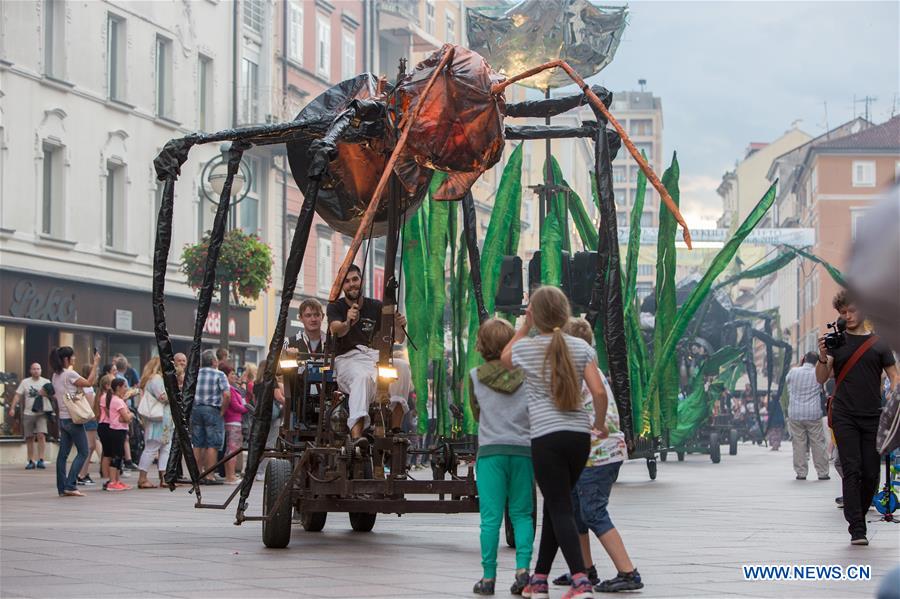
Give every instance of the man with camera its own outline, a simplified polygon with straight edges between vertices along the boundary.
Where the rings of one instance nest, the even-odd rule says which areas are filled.
[[[880,460],[876,447],[876,435],[881,407],[880,387],[882,370],[896,385],[898,376],[894,358],[889,348],[866,329],[863,316],[857,309],[854,300],[845,289],[834,296],[833,305],[841,318],[830,326],[835,331],[818,339],[819,354],[816,365],[816,380],[822,385],[833,373],[836,378],[835,392],[828,405],[829,424],[833,430],[842,466],[843,510],[853,545],[868,545],[865,516],[878,484]]]

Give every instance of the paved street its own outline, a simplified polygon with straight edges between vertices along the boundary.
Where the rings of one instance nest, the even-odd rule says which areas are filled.
[[[52,470],[30,472],[6,466],[0,472],[0,597],[231,597],[272,599],[282,597],[471,597],[471,586],[480,575],[477,515],[380,517],[372,534],[352,534],[345,514],[332,515],[323,533],[306,533],[297,525],[287,550],[268,550],[261,544],[259,523],[232,526],[233,511],[194,510],[187,491],[145,490],[114,494],[90,487],[87,498],[58,498],[55,492]],[[836,474],[830,482],[795,482],[788,444],[778,453],[743,444],[735,457],[725,455],[721,464],[711,465],[707,456],[691,455],[685,461],[660,464],[658,480],[650,482],[642,460],[628,463],[614,489],[610,512],[646,582],[644,597],[872,597],[884,571],[896,564],[900,545],[900,528],[890,523],[869,524],[871,547],[850,547],[840,511],[834,508],[833,498],[840,492]],[[870,564],[874,580],[870,582],[744,582],[740,564]],[[498,589],[506,589],[512,577],[513,551],[502,548]],[[612,575],[611,563],[598,556],[601,577]],[[208,491],[209,501],[228,493],[225,486]],[[253,505],[258,511],[260,492],[255,493]],[[554,573],[564,569],[561,555]],[[595,541],[595,556],[604,555]]]

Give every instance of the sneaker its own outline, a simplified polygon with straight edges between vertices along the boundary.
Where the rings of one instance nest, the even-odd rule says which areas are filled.
[[[570,573],[568,572],[556,578],[552,581],[553,585],[560,586],[571,586],[572,582]],[[596,585],[600,582],[595,565],[593,565],[587,569],[586,574],[592,585]]]
[[[129,478],[132,476],[132,472],[123,468],[120,472],[121,477],[125,478]]]
[[[515,581],[510,588],[510,593],[514,595],[521,595],[523,591],[529,582],[530,577],[529,572],[525,571],[521,573],[516,575]]]
[[[854,535],[851,539],[851,545],[864,546],[869,545],[869,542],[865,535]]]
[[[80,476],[76,478],[76,484],[79,485],[86,485],[85,479],[84,479]]]
[[[110,481],[106,480],[108,481],[104,481],[102,485],[102,490],[104,491],[108,490],[108,487],[110,483]]]
[[[567,592],[563,595],[563,599],[584,599],[593,597],[593,586],[587,576],[580,572]]]
[[[36,468],[39,469],[44,469],[46,468],[45,461],[41,459],[39,459],[36,464]]]
[[[641,589],[644,586],[639,573],[636,569],[631,572],[627,573],[618,572],[615,578],[600,582],[594,589],[598,592],[616,592]]]
[[[826,474],[827,475],[822,476],[818,476],[818,480],[823,481],[830,480],[830,476]]]
[[[79,482],[84,485],[91,486],[95,485],[96,483],[92,479],[89,474],[83,478],[79,479]]]
[[[27,470],[32,470],[36,467],[34,462],[29,460],[25,468]]]
[[[108,484],[106,490],[109,491],[123,491],[130,490],[132,487],[120,481],[116,481]]]
[[[807,480],[807,476],[796,475],[796,480]]]
[[[549,586],[546,576],[533,575],[530,579],[529,582],[522,591],[522,597],[533,599],[549,599]]]
[[[123,470],[134,471],[138,471],[138,467],[132,462],[134,461],[126,461],[123,465]]]
[[[839,509],[843,509],[844,505],[843,498],[842,496],[840,497],[836,497],[835,499],[836,507]]]
[[[495,591],[495,580],[486,580],[482,578],[474,585],[473,589],[473,593],[479,595],[494,595]]]

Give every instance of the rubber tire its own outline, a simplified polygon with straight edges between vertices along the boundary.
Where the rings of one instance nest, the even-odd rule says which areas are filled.
[[[729,434],[729,455],[737,455],[738,451],[738,431],[735,429],[730,429]]]
[[[271,519],[262,521],[262,537],[264,545],[269,548],[286,548],[290,542],[292,518],[292,505],[289,497],[285,498],[277,512],[272,513],[272,509],[279,494],[289,482],[291,474],[291,464],[288,460],[278,459],[270,459],[266,467],[263,497],[263,516],[271,515]]]
[[[677,461],[682,462],[684,461],[686,455],[684,451],[678,451],[677,454]]]
[[[661,451],[659,454],[659,459],[662,463],[667,461],[668,453],[667,451]]]
[[[375,524],[377,513],[357,512],[350,512],[349,515],[350,523],[353,531],[358,532],[371,532]]]
[[[657,477],[657,461],[648,459],[647,462],[647,466],[650,480],[655,480]]]
[[[720,463],[721,458],[720,438],[718,434],[714,432],[710,434],[709,442],[710,446],[709,448],[711,461],[715,464]]]
[[[318,532],[322,531],[325,525],[328,512],[302,512],[300,520],[304,530],[308,532]]]

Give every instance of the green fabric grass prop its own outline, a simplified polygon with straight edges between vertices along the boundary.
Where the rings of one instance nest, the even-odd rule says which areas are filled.
[[[813,254],[808,252],[803,249],[785,244],[785,247],[799,255],[807,259],[822,265],[836,283],[845,288],[848,286],[841,271],[836,268],[826,261]]]
[[[709,416],[711,407],[721,392],[726,387],[727,381],[731,375],[731,370],[722,370],[742,357],[742,349],[735,347],[729,346],[720,349],[709,357],[692,377],[690,382],[688,395],[678,404],[677,413],[677,425],[670,433],[670,444],[676,447],[683,445]],[[707,387],[706,378],[715,376],[715,381]]]
[[[405,307],[408,324],[407,328],[418,350],[409,343],[407,346],[413,383],[417,392],[418,432],[425,435],[428,425],[428,363],[429,335],[427,285],[422,284],[423,277],[427,279],[427,243],[425,235],[424,217],[424,206],[418,209],[405,223],[403,229],[403,246],[402,267],[404,271],[405,297]]]

